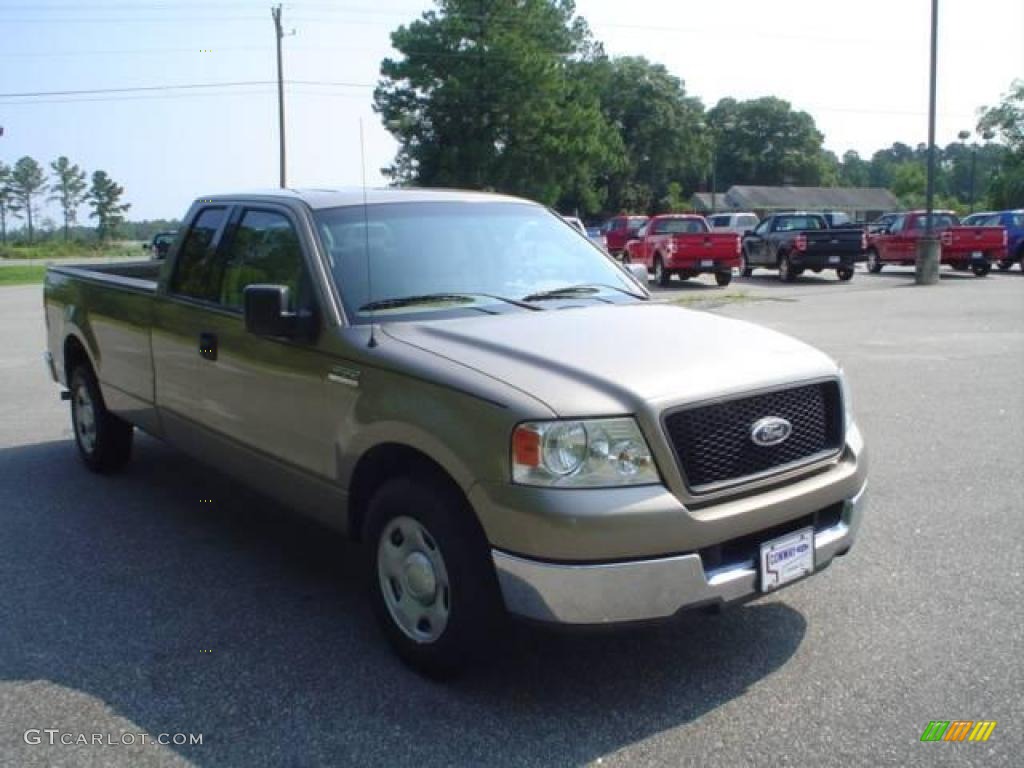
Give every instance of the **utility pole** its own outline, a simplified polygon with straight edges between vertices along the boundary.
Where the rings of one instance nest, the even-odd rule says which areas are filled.
[[[936,95],[938,0],[931,0],[931,34],[928,148],[926,197],[926,226],[924,235],[918,243],[915,270],[915,283],[922,285],[936,284],[939,280],[940,256],[940,245],[934,231],[934,198],[935,152]]]
[[[286,188],[286,152],[284,98],[282,54],[282,42],[283,34],[281,20],[282,6],[279,4],[271,9],[275,27],[277,63],[278,97],[279,125],[279,152],[280,174],[280,188]]]

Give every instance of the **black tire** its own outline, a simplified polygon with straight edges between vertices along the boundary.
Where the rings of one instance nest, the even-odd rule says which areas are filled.
[[[788,254],[782,254],[779,259],[778,265],[779,275],[779,279],[784,282],[791,283],[796,280],[795,270],[793,268]]]
[[[718,286],[725,287],[731,283],[732,279],[732,271],[715,272],[715,280]]]
[[[986,263],[973,264],[971,267],[971,271],[978,277],[985,277],[991,272],[991,264],[986,262]]]
[[[654,265],[655,281],[659,286],[664,287],[669,286],[671,282],[672,272],[664,268],[662,257],[658,254],[655,258]]]
[[[867,252],[867,268],[870,273],[877,274],[882,271],[883,265],[876,250],[872,249]]]
[[[854,276],[854,269],[851,267],[845,267],[843,268],[839,268],[836,270],[837,276],[840,281],[850,281]]]
[[[492,646],[503,613],[500,594],[487,540],[467,502],[454,486],[426,474],[400,477],[386,483],[374,493],[368,505],[364,539],[367,552],[369,588],[374,612],[391,646],[405,663],[421,674],[434,679],[449,678]],[[434,592],[431,598],[416,596],[417,583],[414,569],[424,558],[432,562],[438,556],[442,567],[432,568]],[[416,524],[426,533],[418,545],[414,536],[407,555],[397,555],[404,564],[399,573],[388,574],[387,548],[394,547],[399,554],[406,541],[402,531],[417,532]],[[437,617],[436,611],[444,611],[443,627],[414,621],[416,612]],[[396,530],[401,536],[402,545],[394,543]],[[410,629],[403,628],[401,621],[412,624]],[[386,599],[384,589],[391,590],[391,597]]]
[[[747,254],[745,248],[741,252],[741,258],[740,275],[745,278],[751,276],[754,269],[747,264],[749,264]]]
[[[1000,260],[997,264],[998,269],[1003,272],[1008,271],[1012,267],[1013,263],[1011,260],[1006,259],[1004,260]]]
[[[72,426],[79,454],[86,466],[92,471],[103,474],[119,470],[130,460],[134,433],[133,426],[109,412],[106,407],[94,373],[89,365],[79,365],[73,370],[70,381]]]

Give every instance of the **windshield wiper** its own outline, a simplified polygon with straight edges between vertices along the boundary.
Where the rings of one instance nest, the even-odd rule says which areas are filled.
[[[541,309],[523,301],[486,293],[434,293],[386,299],[370,302],[359,307],[359,311],[364,311],[397,308],[424,304],[473,302],[477,297],[485,297],[512,304],[533,311]]]
[[[608,284],[580,284],[561,287],[545,291],[530,294],[520,299],[525,302],[593,294],[603,289],[614,290],[637,299],[646,300],[644,296],[634,293],[624,288]]]

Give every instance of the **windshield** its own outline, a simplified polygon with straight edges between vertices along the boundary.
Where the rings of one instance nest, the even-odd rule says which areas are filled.
[[[654,228],[655,234],[698,234],[707,232],[708,228],[704,220],[695,218],[671,218],[658,220]]]
[[[587,285],[604,286],[592,294],[604,300],[634,300],[621,291],[641,294],[641,290],[598,248],[554,214],[539,206],[520,203],[419,202],[371,205],[366,208],[353,206],[315,211],[316,226],[330,257],[333,276],[350,319],[357,323],[368,322],[372,315],[419,315],[423,313],[493,311],[525,311],[509,301],[569,286]],[[410,297],[436,296],[443,294],[451,300],[405,303],[381,309],[382,302]]]

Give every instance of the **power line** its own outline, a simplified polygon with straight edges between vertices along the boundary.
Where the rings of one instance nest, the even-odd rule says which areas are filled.
[[[0,93],[0,99],[102,94],[111,93],[127,93],[153,91],[217,88],[276,85],[277,81],[245,81],[210,83],[169,84],[165,85],[112,88],[8,93]],[[291,80],[287,84],[294,85],[325,85],[343,87],[372,88],[375,84],[338,81],[313,81]]]

